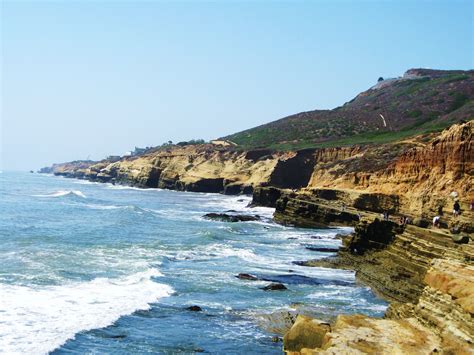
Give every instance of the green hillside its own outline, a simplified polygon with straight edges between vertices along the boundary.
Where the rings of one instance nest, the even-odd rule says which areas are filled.
[[[384,143],[398,140],[418,134],[439,131],[455,122],[474,118],[474,70],[466,71],[449,71],[422,69],[411,69],[400,78],[381,80],[368,90],[356,96],[353,100],[333,110],[318,110],[299,113],[250,129],[227,136],[222,138],[236,143],[243,148],[263,148],[289,149],[326,146],[377,143]]]

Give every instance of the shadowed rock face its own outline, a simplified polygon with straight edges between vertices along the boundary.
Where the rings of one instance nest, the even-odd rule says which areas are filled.
[[[272,150],[266,149],[260,149],[258,150],[253,150],[247,151],[245,157],[246,159],[254,161],[263,160],[270,158],[272,157],[270,156],[274,153]]]
[[[145,182],[145,186],[150,188],[154,188],[158,187],[159,179],[160,181],[161,170],[157,168],[153,167],[154,168],[151,168],[147,178]]]
[[[184,190],[196,192],[219,193],[223,192],[224,188],[224,178],[210,178],[208,179],[202,179],[197,181],[193,183],[187,184],[185,185]]]
[[[307,186],[312,175],[315,163],[314,150],[308,149],[310,150],[303,150],[296,152],[295,156],[292,157],[285,160],[279,160],[272,173],[270,179],[269,184],[273,186],[281,188],[298,189]]]
[[[364,221],[356,225],[354,234],[352,238],[348,239],[347,246],[351,252],[361,254],[367,251],[378,249],[382,249],[388,246],[392,242],[396,235],[403,232],[403,227],[401,227],[395,223],[390,221],[381,221],[377,219],[370,223]]]
[[[396,195],[389,195],[378,193],[374,193],[372,194],[361,194],[354,202],[354,207],[361,210],[366,210],[379,213],[388,212],[392,214],[398,212],[399,208],[399,197]]]
[[[259,206],[271,207],[275,207],[278,200],[282,195],[282,190],[272,187],[259,187],[254,190],[253,194],[252,205]]]

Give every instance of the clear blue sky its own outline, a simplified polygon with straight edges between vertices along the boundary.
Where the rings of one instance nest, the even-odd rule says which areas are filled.
[[[87,158],[98,159],[110,154],[122,154],[135,146],[157,145],[169,140],[177,141],[198,138],[210,139],[232,133],[302,111],[339,106],[372,85],[379,76],[394,77],[413,67],[448,69],[473,69],[473,1],[324,1],[286,2],[256,1],[236,2],[86,1],[25,2],[3,0],[1,7],[2,70],[1,153],[3,170],[30,170],[56,162]]]

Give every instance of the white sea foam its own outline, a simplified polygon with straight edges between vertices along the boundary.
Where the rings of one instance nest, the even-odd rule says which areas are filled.
[[[92,209],[101,210],[111,210],[124,208],[128,208],[128,206],[124,206],[108,205],[87,204],[86,204],[85,207]]]
[[[247,207],[253,199],[249,196],[235,196],[231,197],[227,196],[222,196],[214,194],[210,194],[210,199],[206,202],[206,206],[217,207],[223,210],[234,210],[238,212],[250,214],[257,214],[263,217],[272,218],[275,210],[274,208],[264,207]]]
[[[195,248],[194,250],[190,250],[180,251],[175,256],[177,260],[193,259],[194,260],[205,260],[213,258],[218,258],[237,257],[248,262],[265,262],[265,259],[255,254],[253,250],[249,249],[240,248],[236,248],[229,245],[221,244],[212,244],[212,245]]]
[[[142,188],[124,185],[114,185],[109,183],[105,184],[105,185],[107,189],[120,190],[128,190],[147,191],[160,191],[163,189],[155,188]]]
[[[98,278],[88,282],[72,283],[59,286],[31,287],[12,285],[0,284],[0,352],[11,353],[44,354],[56,349],[81,331],[105,327],[116,321],[120,316],[130,314],[136,310],[149,309],[151,303],[170,295],[173,291],[170,286],[157,283],[150,279],[154,276],[161,276],[160,272],[154,268],[119,279]]]
[[[78,197],[86,198],[86,197],[81,191],[77,190],[61,190],[48,194],[43,194],[33,195],[36,197],[61,197],[71,195],[80,196]]]
[[[102,183],[99,182],[91,181],[87,180],[77,180],[72,182],[75,184],[84,185],[97,185]]]

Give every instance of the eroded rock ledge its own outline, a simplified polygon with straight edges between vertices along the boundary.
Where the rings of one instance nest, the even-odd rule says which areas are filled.
[[[360,315],[339,316],[330,329],[324,332],[323,341],[317,347],[313,346],[315,338],[321,338],[321,330],[313,325],[317,320],[296,322],[284,339],[295,337],[300,339],[296,347],[292,341],[285,341],[285,349],[289,354],[334,353],[405,353],[430,354],[436,352],[465,354],[474,352],[474,245],[472,241],[467,244],[457,244],[446,231],[426,229],[410,225],[404,227],[392,222],[376,220],[372,222],[363,221],[357,225],[353,234],[344,240],[344,245],[336,257],[307,262],[307,266],[333,267],[356,270],[356,277],[371,287],[380,295],[391,302],[384,319],[373,319]]]

